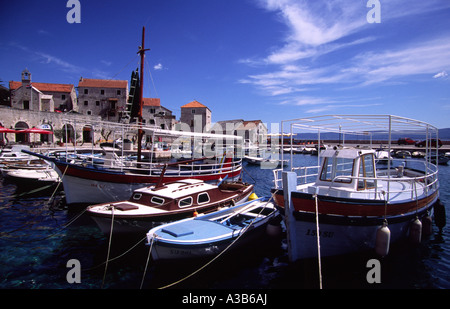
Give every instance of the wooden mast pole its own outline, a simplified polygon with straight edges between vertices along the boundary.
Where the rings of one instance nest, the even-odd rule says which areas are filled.
[[[141,163],[141,154],[142,140],[143,132],[141,128],[142,124],[142,122],[143,94],[144,68],[144,59],[145,51],[149,50],[151,49],[145,49],[144,45],[145,37],[145,27],[143,27],[142,32],[142,43],[140,47],[139,48],[138,54],[140,54],[140,100],[138,118],[139,127],[138,132],[138,144],[137,161]]]

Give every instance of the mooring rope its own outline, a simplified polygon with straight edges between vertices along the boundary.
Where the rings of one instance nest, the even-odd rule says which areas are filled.
[[[154,240],[154,235],[151,240],[151,242],[148,254],[144,271],[143,276],[141,282],[140,289],[142,289],[144,281],[146,275],[147,269],[149,262],[149,261],[151,254],[152,249]]]
[[[110,251],[112,239],[114,223],[114,208],[112,205],[111,208],[112,215],[111,222],[111,226],[110,231],[108,248],[107,255],[106,263],[101,287],[103,288],[107,271],[109,260]]]
[[[243,229],[242,233],[239,234],[236,239],[217,255],[204,265],[199,268],[190,274],[184,277],[179,280],[167,285],[157,288],[160,289],[165,289],[171,287],[184,281],[198,273],[202,270],[204,269],[211,264],[231,248],[245,233],[248,229],[253,223],[257,217],[255,217],[250,223],[250,224]],[[271,197],[266,203],[258,215],[260,215],[264,209],[265,209],[267,204],[273,199],[278,190],[276,190],[271,196]]]
[[[59,187],[62,182],[68,168],[68,165],[66,165],[66,167],[60,179],[60,180],[57,185],[50,198],[49,197],[48,205],[50,202],[54,197],[54,196],[56,193]]]
[[[314,195],[315,199],[316,225],[316,231],[317,245],[318,257],[319,277],[319,288],[322,289],[322,279],[321,260],[320,240],[319,226],[318,209],[318,197],[317,193]]]

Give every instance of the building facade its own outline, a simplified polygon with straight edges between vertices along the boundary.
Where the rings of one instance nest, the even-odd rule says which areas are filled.
[[[181,125],[189,127],[192,132],[205,132],[210,130],[211,124],[211,110],[207,107],[199,102],[195,100],[191,102],[182,106],[181,107],[181,112],[180,121]]]
[[[142,112],[143,124],[150,126],[155,126],[162,129],[168,130],[172,130],[175,123],[175,116],[172,115],[172,111],[160,105],[160,98],[144,98],[143,101]]]
[[[58,111],[65,112],[73,110],[77,111],[77,98],[74,85],[70,84],[64,84],[42,83],[32,82],[31,78],[31,74],[26,68],[22,73],[22,78],[21,82],[13,81],[8,82],[11,93],[11,107],[22,110],[58,112]]]
[[[79,80],[78,89],[78,112],[84,115],[99,115],[102,119],[102,120],[115,122],[119,121],[124,113],[128,96],[128,81],[124,80],[114,80],[94,79],[82,78]]]

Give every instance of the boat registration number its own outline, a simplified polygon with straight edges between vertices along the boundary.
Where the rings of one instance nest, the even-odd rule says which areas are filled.
[[[328,238],[333,238],[334,234],[334,232],[330,231],[325,231],[319,230],[319,237]],[[317,235],[317,231],[314,229],[307,229],[306,234],[304,234],[308,236],[312,236],[316,237]]]

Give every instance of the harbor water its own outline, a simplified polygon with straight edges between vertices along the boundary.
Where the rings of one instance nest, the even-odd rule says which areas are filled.
[[[159,288],[176,289],[314,289],[319,287],[319,264],[317,259],[304,260],[293,263],[289,263],[285,234],[267,237],[248,246],[229,251],[213,261],[155,262],[148,260],[149,246],[145,245],[144,235],[126,238],[114,235],[110,238],[102,233],[93,220],[84,212],[84,208],[65,206],[63,191],[46,190],[31,192],[17,184],[0,178],[0,289],[155,289]],[[322,288],[329,289],[446,289],[450,288],[450,183],[450,165],[440,165],[439,169],[440,185],[440,200],[446,207],[447,224],[441,234],[434,224],[432,236],[424,237],[420,244],[403,243],[392,245],[388,256],[380,259],[373,251],[321,259]],[[273,181],[272,170],[266,170],[244,163],[244,181],[255,183],[255,191],[258,196],[269,196]],[[379,282],[368,282],[367,276],[371,269],[367,262],[372,259],[378,260],[381,272]],[[316,164],[317,156],[297,154],[294,159],[301,165]],[[73,276],[74,262],[80,263],[79,277]]]

